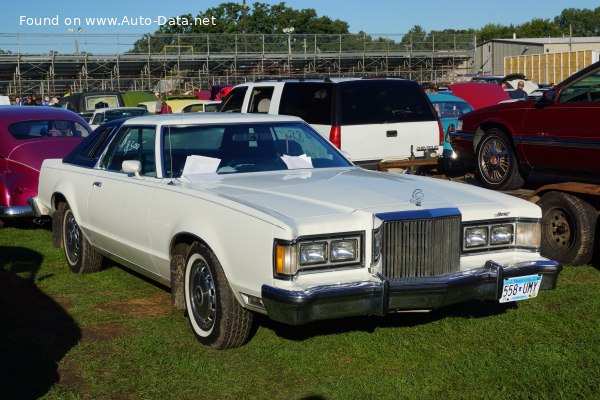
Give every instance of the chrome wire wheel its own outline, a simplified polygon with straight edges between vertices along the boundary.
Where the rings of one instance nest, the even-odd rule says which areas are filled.
[[[81,231],[71,210],[67,210],[65,217],[64,236],[65,253],[67,257],[68,262],[73,265],[77,264],[81,255],[82,243],[82,236]]]
[[[512,166],[511,163],[510,150],[505,142],[500,138],[492,135],[491,137],[484,139],[479,154],[479,166],[482,177],[488,182],[492,184],[498,184],[503,182],[508,176]]]
[[[210,331],[214,325],[217,313],[217,297],[215,283],[210,268],[202,258],[198,258],[193,263],[190,270],[191,278],[190,284],[188,287],[192,315],[199,327],[204,331]]]
[[[545,219],[547,232],[549,239],[548,244],[558,251],[566,251],[573,245],[575,238],[575,231],[573,230],[574,222],[572,217],[566,210],[559,208],[555,208],[548,211]]]

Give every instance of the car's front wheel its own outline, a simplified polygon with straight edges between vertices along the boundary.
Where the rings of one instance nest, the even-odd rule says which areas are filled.
[[[189,246],[186,259],[184,283],[184,290],[185,304],[189,320],[196,337],[202,343],[216,349],[223,349],[239,347],[245,343],[250,335],[252,326],[253,314],[242,307],[235,297],[222,268],[216,257],[208,247],[201,243],[196,242]]]
[[[500,128],[490,128],[480,142],[477,148],[476,157],[477,161],[476,170],[477,177],[484,187],[497,190],[506,190],[517,189],[523,186],[524,182],[524,177],[520,174],[516,156],[514,153],[513,148],[506,134]]]
[[[94,272],[98,271],[102,264],[103,256],[96,251],[91,245],[87,239],[83,234],[70,207],[65,203],[59,204],[59,211],[58,215],[62,215],[62,245],[68,265],[72,272],[80,274]]]

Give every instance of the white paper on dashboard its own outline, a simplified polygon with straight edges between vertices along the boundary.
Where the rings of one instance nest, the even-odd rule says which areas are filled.
[[[189,155],[186,159],[182,174],[184,176],[195,174],[201,174],[216,173],[221,160],[217,158],[213,158],[209,157],[194,155]]]
[[[298,156],[293,156],[285,155],[281,156],[281,158],[289,169],[296,169],[313,168],[311,157],[309,157],[305,154]]]

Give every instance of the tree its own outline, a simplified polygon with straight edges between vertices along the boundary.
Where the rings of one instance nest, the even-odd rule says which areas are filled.
[[[152,52],[161,52],[168,46],[202,46],[200,35],[213,33],[236,34],[284,34],[284,29],[293,28],[294,35],[311,34],[347,34],[349,26],[346,22],[324,16],[318,16],[316,10],[312,9],[297,10],[286,6],[284,2],[273,5],[257,2],[249,6],[245,16],[242,3],[227,2],[199,13],[196,17],[214,17],[217,22],[217,25],[194,25],[195,18],[190,14],[179,16],[180,20],[186,19],[189,24],[166,24],[162,26],[152,35],[146,35],[135,43],[131,52],[146,53],[149,47]],[[224,38],[211,38],[211,50],[231,50],[232,44],[230,39]],[[282,36],[282,40],[287,42],[287,37]],[[196,37],[185,36],[194,33]]]
[[[600,7],[598,7],[593,10],[587,9],[578,9],[572,8],[564,9],[559,16],[554,18],[554,23],[564,32],[568,34],[571,28],[573,36],[598,36],[600,29]]]

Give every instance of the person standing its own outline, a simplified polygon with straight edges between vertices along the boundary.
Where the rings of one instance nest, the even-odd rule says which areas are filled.
[[[520,80],[517,85],[517,89],[514,90],[509,92],[509,94],[512,99],[523,100],[527,100],[528,98],[528,94],[524,89],[524,81]]]

